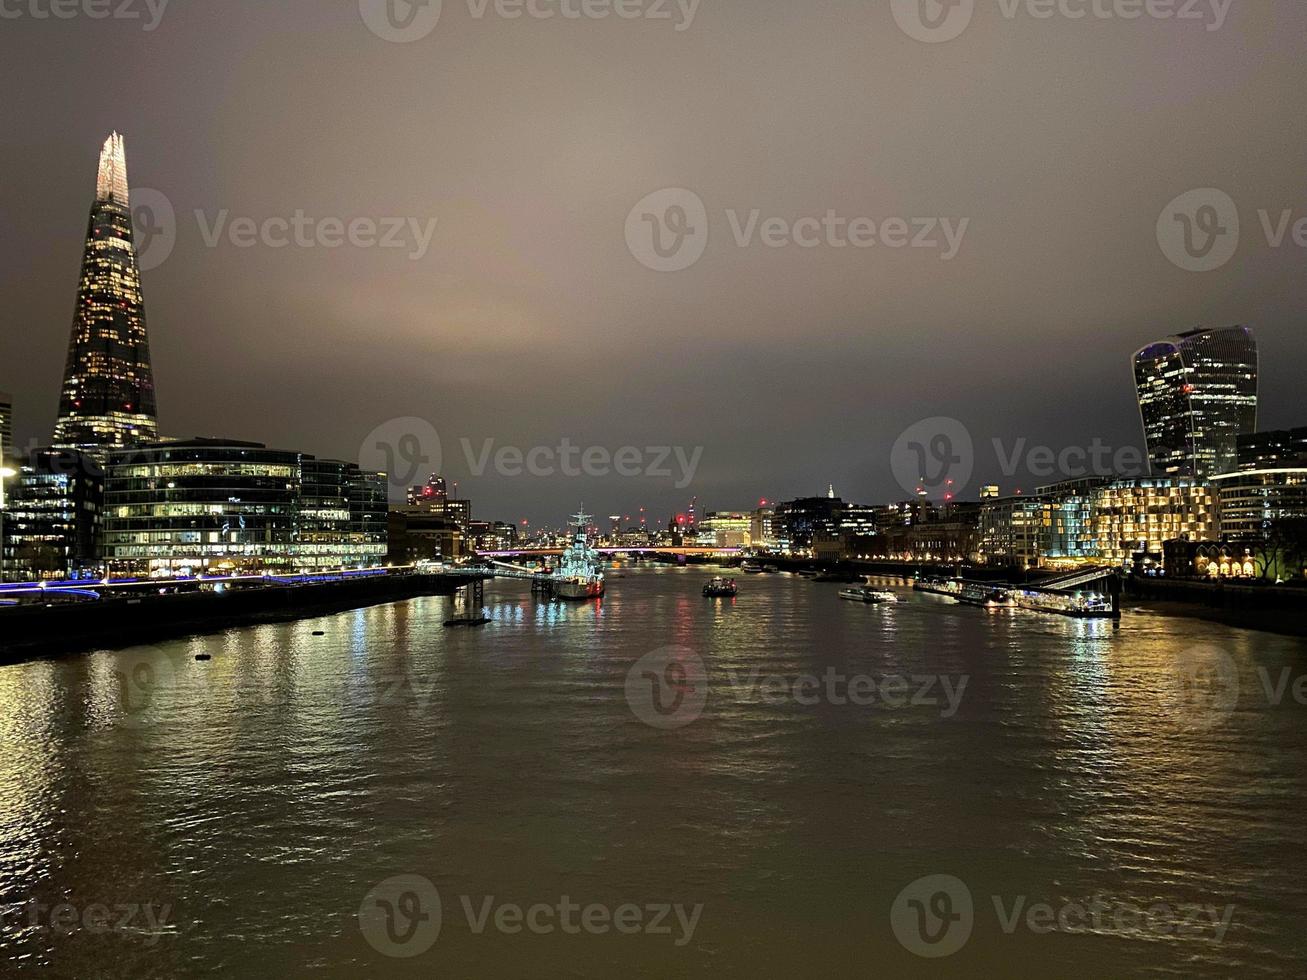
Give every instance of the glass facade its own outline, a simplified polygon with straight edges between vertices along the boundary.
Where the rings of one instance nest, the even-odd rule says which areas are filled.
[[[1087,563],[1123,564],[1140,554],[1161,560],[1164,542],[1183,539],[1194,541],[1211,539],[1217,528],[1217,512],[1213,488],[1188,478],[1101,481],[1087,480],[1041,489],[1036,497],[1012,497],[983,503],[981,514],[981,551],[986,563],[1024,567],[1072,565]]]
[[[13,433],[12,397],[0,390],[0,461],[13,455],[14,448]]]
[[[1257,430],[1258,358],[1256,341],[1251,330],[1242,326],[1219,330],[1196,330],[1149,345],[1135,355],[1134,366],[1139,402],[1153,476],[1207,477],[1235,469],[1238,437]]]
[[[386,483],[382,475],[364,473],[353,464],[323,460],[293,452],[272,450],[255,443],[196,440],[120,449],[109,454],[105,492],[104,557],[113,573],[140,575],[285,572],[380,565],[386,554]]]
[[[97,542],[102,516],[103,476],[96,461],[77,452],[44,450],[35,452],[6,483],[7,488],[3,530],[4,580],[12,582],[29,582],[98,575]]]
[[[144,308],[127,185],[125,153],[122,137],[114,133],[106,143],[101,155],[96,198],[91,210],[55,436],[56,445],[102,455],[106,450],[157,439],[156,403]]]
[[[1223,540],[1238,542],[1255,542],[1265,540],[1275,524],[1288,520],[1307,518],[1307,467],[1247,471],[1217,476],[1214,480],[1219,500],[1220,532]]]

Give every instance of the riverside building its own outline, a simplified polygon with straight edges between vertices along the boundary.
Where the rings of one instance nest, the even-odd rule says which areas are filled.
[[[199,439],[144,445],[108,453],[102,552],[110,572],[125,575],[250,574],[380,566],[386,556],[386,479],[380,474],[365,473],[353,464],[318,459],[306,454],[270,449],[260,443]]]

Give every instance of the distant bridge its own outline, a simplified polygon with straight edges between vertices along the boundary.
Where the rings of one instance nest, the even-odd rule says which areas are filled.
[[[742,548],[696,547],[600,547],[593,550],[606,555],[654,555],[735,557],[744,553]],[[493,559],[524,559],[561,556],[564,549],[561,547],[549,549],[525,549],[501,551],[480,551],[476,553],[478,557]]]

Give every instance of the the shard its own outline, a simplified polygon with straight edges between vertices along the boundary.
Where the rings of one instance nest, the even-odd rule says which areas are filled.
[[[108,449],[157,440],[156,400],[139,269],[133,231],[123,138],[115,132],[105,143],[100,157],[96,197],[91,209],[54,444],[59,447],[77,449],[99,457]]]

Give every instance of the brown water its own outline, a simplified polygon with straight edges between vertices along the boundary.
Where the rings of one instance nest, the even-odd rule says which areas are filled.
[[[1307,801],[1307,707],[1295,700],[1291,681],[1307,673],[1302,641],[1136,612],[1119,628],[1027,613],[990,613],[907,592],[904,605],[876,608],[839,601],[836,587],[783,576],[747,576],[734,603],[700,598],[707,570],[649,569],[614,580],[602,605],[542,606],[517,582],[491,586],[492,625],[476,633],[441,629],[451,600],[432,599],[163,645],[0,668],[0,970],[73,977],[276,976],[367,977],[856,976],[1302,976],[1307,969],[1307,859],[1302,842]],[[542,906],[520,930],[511,906]],[[1279,704],[1263,687],[1291,679]]]

